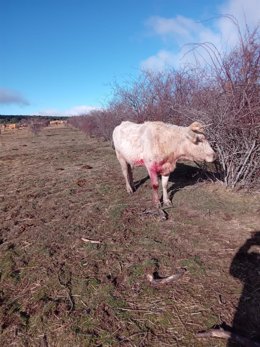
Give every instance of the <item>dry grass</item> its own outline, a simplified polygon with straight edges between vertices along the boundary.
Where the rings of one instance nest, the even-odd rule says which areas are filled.
[[[48,128],[35,137],[25,130],[0,135],[0,229],[0,315],[1,319],[0,344],[19,346],[219,346],[225,346],[227,342],[214,339],[198,339],[195,334],[225,321],[229,325],[235,324],[238,329],[243,329],[239,315],[243,313],[248,323],[244,328],[244,333],[255,336],[256,323],[259,328],[259,264],[254,266],[256,250],[251,253],[254,258],[244,259],[248,252],[244,252],[242,257],[234,257],[254,231],[259,231],[259,196],[226,191],[221,186],[203,182],[198,184],[181,169],[173,176],[175,184],[172,188],[174,207],[167,210],[170,219],[162,222],[156,215],[148,215],[142,212],[150,207],[150,180],[145,181],[133,196],[127,195],[121,173],[113,151],[108,143],[85,137],[81,132],[68,128]],[[162,276],[170,276],[181,266],[188,270],[180,280],[161,287],[152,287],[146,276],[156,271]],[[136,181],[144,178],[147,174],[141,169],[136,172]],[[98,244],[83,242],[82,238],[102,241]],[[241,294],[245,294],[246,289],[247,304],[241,305]],[[244,276],[237,277],[234,268],[234,264]]]

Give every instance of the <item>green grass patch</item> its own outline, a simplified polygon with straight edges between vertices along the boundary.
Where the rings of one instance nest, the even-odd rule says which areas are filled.
[[[196,256],[185,259],[181,261],[181,266],[187,268],[187,269],[193,276],[198,277],[199,277],[205,274],[205,268],[204,264],[198,255],[194,255]]]

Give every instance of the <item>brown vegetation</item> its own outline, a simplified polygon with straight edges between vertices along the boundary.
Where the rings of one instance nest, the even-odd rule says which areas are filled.
[[[218,177],[230,188],[239,187],[253,188],[260,187],[260,162],[259,158],[260,150],[259,135],[260,123],[260,44],[258,27],[253,31],[247,30],[243,35],[237,26],[240,40],[238,45],[229,54],[223,55],[210,43],[194,45],[193,50],[199,48],[204,50],[208,55],[207,67],[198,66],[177,71],[173,70],[161,73],[143,72],[138,79],[123,86],[115,85],[113,99],[107,110],[95,111],[84,117],[72,117],[68,122],[91,135],[110,139],[113,128],[123,120],[132,120],[138,122],[142,122],[146,120],[159,120],[180,125],[188,125],[191,121],[198,120],[208,126],[208,134],[219,155]]]
[[[37,117],[38,118],[32,117],[28,118],[26,118],[21,120],[17,125],[18,128],[25,128],[23,127],[29,128],[33,135],[37,135],[46,127],[50,124],[50,121],[48,119],[41,117],[43,118]]]

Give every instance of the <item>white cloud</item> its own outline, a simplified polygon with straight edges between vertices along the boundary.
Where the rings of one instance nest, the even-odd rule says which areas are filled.
[[[97,110],[98,108],[94,106],[79,105],[81,106],[76,106],[69,109],[64,112],[68,114],[69,115],[83,115],[88,113],[94,110]]]
[[[232,15],[237,22],[241,26],[242,32],[246,25],[248,25],[249,29],[253,29],[260,24],[259,0],[230,0],[220,6],[219,10],[222,15]],[[217,22],[217,26],[220,34],[223,39],[228,42],[229,45],[233,45],[237,42],[238,34],[234,25],[231,21],[224,17],[220,17]]]
[[[145,70],[151,70],[162,71],[168,67],[174,66],[177,59],[176,55],[169,51],[165,50],[161,50],[155,55],[150,57],[142,62],[141,63],[141,68]]]
[[[259,24],[260,19],[259,8],[259,0],[230,0],[225,3],[223,3],[220,7],[220,13],[223,14],[230,14],[234,16],[238,21],[240,24],[244,24],[246,18],[246,22],[251,28]]]
[[[48,108],[50,109],[45,109],[41,111],[36,113],[37,115],[50,116],[59,116],[59,112],[60,113],[57,109]]]
[[[177,16],[173,18],[167,18],[155,16],[148,19],[146,25],[150,30],[151,34],[159,37],[162,41],[162,47],[160,51],[149,57],[141,62],[141,68],[151,70],[162,70],[167,67],[171,66],[176,68],[182,65],[190,63],[195,57],[191,54],[185,54],[192,48],[191,43],[201,43],[210,42],[220,51],[228,49],[234,46],[238,41],[238,32],[236,27],[232,21],[225,16],[228,15],[234,16],[243,32],[246,23],[251,30],[260,24],[259,5],[259,0],[228,0],[221,5],[218,9],[220,15],[209,21],[203,22],[199,22],[191,18],[181,16]],[[198,60],[203,59],[207,59],[207,54],[205,50],[200,50],[197,56]]]
[[[29,105],[29,103],[18,91],[12,90],[5,88],[0,88],[0,104],[8,105],[13,104],[17,104],[21,106]]]
[[[192,39],[194,31],[200,30],[202,25],[189,18],[181,16],[177,16],[174,18],[165,18],[157,16],[149,18],[146,24],[151,30],[154,34],[158,35],[162,38],[166,39],[168,38],[173,39],[177,41],[179,40],[183,41],[183,39],[188,40]]]
[[[94,106],[80,105],[79,106],[75,106],[71,108],[65,110],[51,109],[46,109],[39,112],[38,113],[39,115],[48,116],[72,116],[85,115],[94,110],[98,110],[98,108]]]
[[[149,57],[140,63],[142,69],[149,70],[161,71],[168,67],[172,67],[176,68],[189,63],[193,60],[193,54],[185,54],[193,47],[187,44],[202,42],[211,42],[218,47],[219,43],[219,35],[215,34],[212,30],[201,23],[199,23],[192,19],[181,16],[178,16],[170,19],[161,17],[153,17],[148,20],[147,24],[150,28],[153,34],[162,39],[162,46],[166,41],[167,45],[167,49],[162,49],[154,55]],[[176,49],[171,49],[174,45]]]

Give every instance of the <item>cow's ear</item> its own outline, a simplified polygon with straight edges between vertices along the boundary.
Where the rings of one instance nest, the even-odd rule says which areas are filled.
[[[189,127],[193,132],[195,132],[204,133],[204,129],[203,125],[199,122],[196,121],[192,123]]]
[[[205,138],[206,137],[202,134],[200,133],[199,135],[198,133],[191,130],[189,130],[187,136],[187,137],[192,143],[197,144],[200,142],[204,142],[203,141]]]
[[[187,134],[187,138],[193,143],[196,144],[198,140],[198,136],[194,131],[190,130],[189,130]]]

